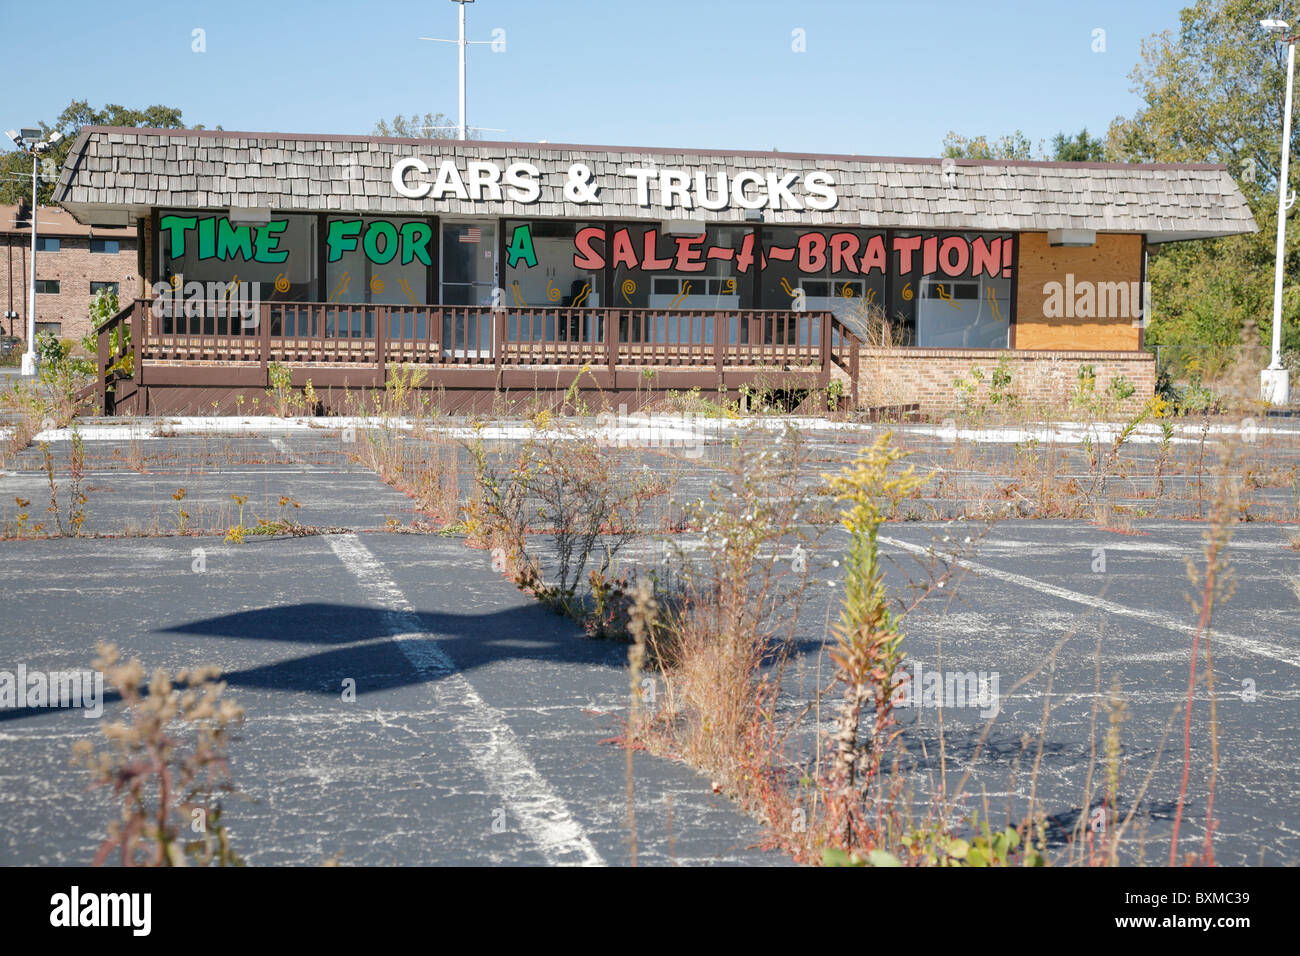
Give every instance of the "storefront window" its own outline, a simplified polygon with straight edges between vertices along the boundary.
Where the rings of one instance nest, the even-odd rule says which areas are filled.
[[[223,214],[188,211],[161,211],[159,218],[159,276],[188,298],[192,283],[219,283],[228,290],[227,298],[271,302],[310,301],[314,294],[317,275],[316,217],[311,215],[273,214],[268,222],[261,224],[233,222]],[[257,328],[253,322],[229,322],[227,315],[215,314],[210,303],[195,314],[186,329],[194,333],[250,334]]]
[[[616,301],[633,308],[730,309],[743,308],[752,295],[754,263],[747,263],[743,273],[738,259],[750,230],[746,227],[708,226],[701,235],[698,231],[668,232],[656,226],[633,226],[616,229],[611,257],[615,270],[613,287]]]
[[[844,229],[811,230],[781,227],[763,229],[763,252],[767,262],[762,273],[762,307],[766,309],[829,310],[855,332],[872,341],[866,330],[877,327],[884,313],[885,271],[887,267],[884,233]]]
[[[328,302],[404,305],[427,305],[434,250],[432,226],[429,220],[373,217],[331,217],[327,222],[325,297]]]
[[[530,221],[508,220],[505,225],[507,252],[505,296],[507,307],[598,307],[602,306],[603,269],[586,267],[575,263],[575,243],[578,232],[593,225],[579,221]],[[599,251],[603,246],[603,240],[595,240],[594,248]]]
[[[1011,288],[1011,234],[990,233],[943,233],[935,234],[895,234],[890,264],[896,268],[891,317],[909,331],[912,345],[934,348],[1007,348],[1008,342]]]
[[[310,215],[273,215],[268,223],[253,225],[231,222],[225,215],[177,211],[160,213],[160,274],[163,281],[170,281],[174,275],[183,275],[186,282],[259,282],[262,300],[283,301],[306,301],[311,297],[316,271],[316,219]]]
[[[590,222],[543,220],[526,221],[510,220],[505,223],[506,251],[504,306],[508,309],[507,332],[512,339],[518,336],[528,340],[601,341],[603,334],[603,318],[585,321],[577,314],[560,319],[556,314],[522,316],[516,309],[573,309],[596,308],[603,305],[604,268],[587,262],[587,257],[578,253],[576,242],[579,233],[592,227]],[[584,241],[592,252],[603,254],[604,241],[584,232]]]
[[[696,318],[675,314],[677,310],[733,310],[746,308],[752,300],[755,272],[753,229],[741,226],[707,226],[702,234],[693,230],[669,233],[656,226],[611,227],[610,262],[614,267],[613,287],[616,306],[651,310],[649,315],[635,315],[620,333],[625,341],[666,341],[699,343],[712,340],[712,316]],[[729,338],[734,338],[738,327],[733,321]]]

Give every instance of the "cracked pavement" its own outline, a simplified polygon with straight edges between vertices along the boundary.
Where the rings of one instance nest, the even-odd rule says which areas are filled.
[[[314,864],[336,856],[342,864],[625,864],[629,859],[624,752],[610,743],[626,710],[626,646],[584,638],[574,624],[547,612],[491,569],[489,556],[453,537],[383,532],[418,517],[414,502],[347,457],[336,432],[320,429],[223,435],[176,434],[139,422],[127,436],[88,442],[89,533],[129,536],[0,541],[9,572],[0,633],[0,670],[88,668],[98,638],[154,668],[218,664],[248,719],[232,749],[232,775],[240,793],[225,802],[234,847],[252,864]],[[1002,709],[971,771],[966,807],[990,803],[994,816],[1023,814],[1045,703],[1051,706],[1034,799],[1048,814],[1056,847],[1078,817],[1092,739],[1105,732],[1106,711],[1093,712],[1117,680],[1129,712],[1123,727],[1126,794],[1152,779],[1134,813],[1135,840],[1124,862],[1163,862],[1182,760],[1180,711],[1161,753],[1161,735],[1186,694],[1191,617],[1185,563],[1199,556],[1204,525],[1187,519],[1188,503],[1138,499],[1155,512],[1110,531],[1080,520],[1005,520],[993,525],[925,519],[890,523],[885,532],[891,584],[901,584],[928,548],[970,535],[979,540],[950,600],[930,600],[906,622],[909,657],[936,671],[998,674]],[[1300,554],[1288,546],[1289,523],[1263,519],[1235,526],[1229,555],[1237,591],[1216,610],[1213,641],[1220,741],[1216,850],[1222,863],[1293,863],[1300,859],[1300,770],[1294,757],[1300,738]],[[69,762],[71,744],[96,730],[78,711],[0,709],[0,864],[68,865],[88,863],[113,809]],[[637,752],[634,758],[640,864],[786,864],[785,855],[759,849],[762,829],[686,765]],[[822,623],[837,612],[843,532],[829,527],[808,554],[820,583],[810,592],[782,705],[792,711],[807,702],[825,666]],[[352,529],[352,534],[223,542],[220,536],[176,536],[174,491],[182,486],[195,528],[234,523],[233,493],[249,494],[249,515],[274,515],[284,495],[300,503],[293,516],[303,523]],[[940,738],[937,709],[905,711],[904,733],[917,800],[935,792]],[[1208,688],[1197,688],[1184,846],[1197,846],[1204,827]],[[0,518],[13,522],[19,496],[40,519],[47,493],[39,448],[32,446],[0,478]],[[975,708],[944,709],[942,742],[949,777],[966,769],[985,724]],[[674,459],[680,498],[697,497],[717,475],[721,441],[699,460]],[[849,458],[870,431],[809,433],[820,471]],[[944,463],[946,450],[922,429],[900,431],[924,463]],[[1009,690],[1067,637],[1050,675]],[[1289,514],[1289,488],[1261,491],[1273,514]],[[1272,448],[1270,468],[1295,460],[1294,448]],[[65,463],[68,442],[54,437],[53,458]],[[805,750],[818,728],[810,717],[801,728]]]

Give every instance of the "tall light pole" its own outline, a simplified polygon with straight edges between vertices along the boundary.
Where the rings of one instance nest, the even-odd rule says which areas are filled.
[[[1261,371],[1261,398],[1273,405],[1286,405],[1289,401],[1289,372],[1281,362],[1282,305],[1286,212],[1293,200],[1289,197],[1288,174],[1296,35],[1289,33],[1290,29],[1288,22],[1274,19],[1260,20],[1260,24],[1266,31],[1283,34],[1281,38],[1288,46],[1287,79],[1284,112],[1281,163],[1278,181],[1278,216],[1274,290],[1271,362],[1267,368]]]
[[[29,276],[29,297],[27,321],[26,350],[23,355],[21,372],[25,376],[35,375],[37,368],[37,357],[35,349],[36,285],[36,258],[38,239],[38,190],[39,156],[62,140],[62,134],[55,130],[47,140],[42,140],[43,130],[33,127],[19,131],[9,130],[7,134],[19,149],[30,153],[32,158],[31,250]]]
[[[462,141],[467,140],[466,118],[466,3],[474,0],[452,0],[458,3],[459,36],[458,45],[459,72],[458,121],[458,138]]]
[[[475,0],[450,0],[459,5],[459,39],[455,41],[439,38],[420,37],[419,39],[434,42],[457,42],[459,50],[459,94],[458,98],[459,112],[457,130],[459,140],[463,141],[467,140],[466,98],[467,94],[466,69],[466,47],[472,43],[486,43],[492,41],[467,41],[466,36],[466,16],[465,5]]]

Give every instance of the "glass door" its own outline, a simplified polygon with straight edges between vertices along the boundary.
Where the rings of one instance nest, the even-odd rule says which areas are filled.
[[[451,358],[485,358],[493,355],[493,330],[492,311],[494,290],[498,287],[496,221],[489,219],[442,220],[441,247],[442,251],[440,301],[443,306],[466,306],[465,310],[456,310],[445,315],[443,321],[443,352]]]

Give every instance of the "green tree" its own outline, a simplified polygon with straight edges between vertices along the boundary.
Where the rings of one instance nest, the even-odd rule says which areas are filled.
[[[1031,160],[1032,149],[1030,141],[1019,130],[990,142],[984,134],[969,138],[963,136],[951,130],[944,139],[943,157],[990,160]]]
[[[408,117],[397,114],[390,122],[381,118],[375,126],[372,135],[419,139],[457,139],[457,122],[440,112],[438,113],[412,114]],[[481,139],[481,134],[473,130],[467,130],[467,139]]]
[[[1104,141],[1091,137],[1085,127],[1072,137],[1068,136],[1062,132],[1058,132],[1052,139],[1052,157],[1055,161],[1070,162],[1104,162],[1107,158],[1107,147]]]
[[[944,139],[942,157],[986,160],[1014,160],[1025,161],[1035,159],[1031,142],[1019,129],[1012,133],[992,140],[983,135],[967,138],[951,130]],[[1060,132],[1053,137],[1050,157],[1046,154],[1040,141],[1038,152],[1038,159],[1050,158],[1057,161],[1083,161],[1100,162],[1110,158],[1106,142],[1092,137],[1084,127],[1072,137]]]
[[[44,138],[57,129],[65,138],[41,157],[41,169],[37,200],[43,205],[51,204],[55,181],[77,134],[84,125],[166,128],[186,128],[179,109],[155,104],[142,110],[131,109],[115,104],[109,104],[100,109],[93,108],[86,100],[75,100],[59,115],[54,124],[39,122]],[[15,150],[0,155],[0,204],[17,204],[24,200],[30,201],[32,163],[30,154]]]
[[[1210,366],[1226,364],[1241,341],[1254,342],[1256,333],[1267,342],[1272,335],[1272,292],[1277,196],[1286,75],[1286,47],[1257,25],[1262,18],[1279,15],[1274,0],[1198,0],[1181,12],[1178,29],[1153,36],[1142,44],[1142,61],[1130,75],[1145,104],[1131,117],[1115,119],[1108,133],[1108,150],[1123,161],[1223,163],[1244,193],[1260,231],[1254,234],[1192,243],[1174,243],[1156,247],[1149,266],[1155,314],[1147,331],[1147,342],[1208,350],[1202,361]],[[1291,288],[1284,297],[1283,343],[1286,349],[1300,348],[1300,290]],[[1289,222],[1284,271],[1293,277],[1300,268],[1300,228]],[[1300,147],[1300,128],[1292,126],[1292,156]],[[1294,24],[1294,3],[1280,15]]]

